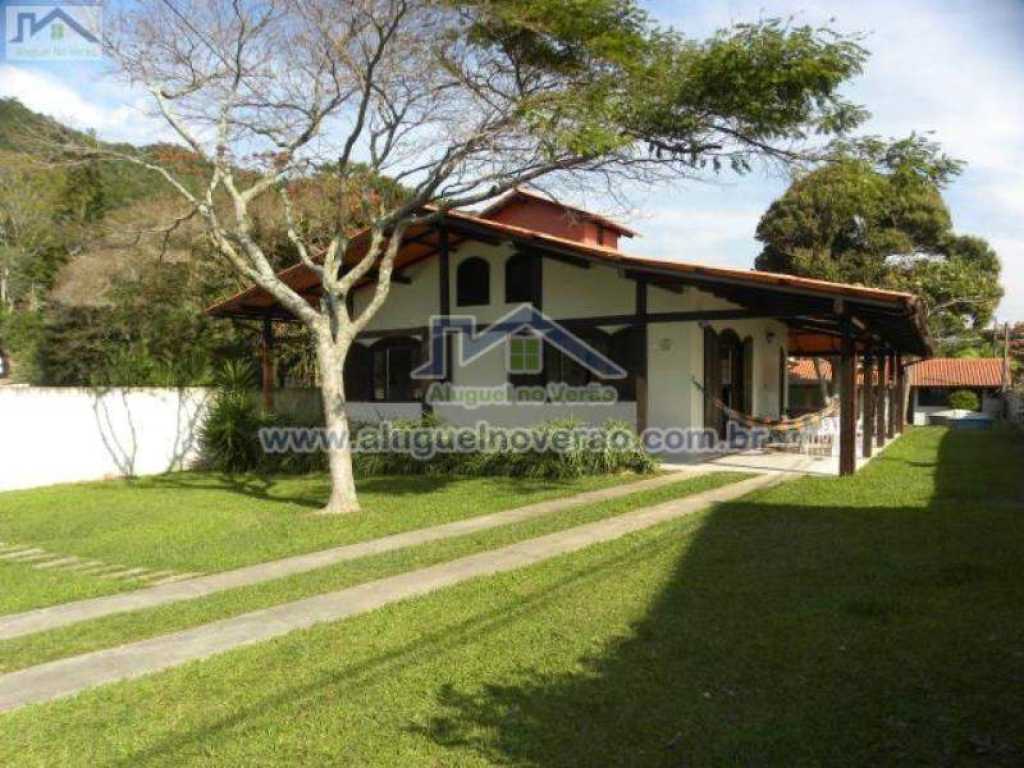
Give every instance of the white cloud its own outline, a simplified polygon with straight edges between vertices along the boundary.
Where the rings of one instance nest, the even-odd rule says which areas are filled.
[[[149,143],[159,140],[171,140],[171,133],[161,122],[147,115],[145,98],[139,94],[96,81],[88,90],[96,98],[90,98],[83,87],[74,87],[64,80],[42,71],[0,64],[0,97],[15,97],[32,110],[53,117],[74,128],[82,130],[95,130],[101,139],[134,143]]]

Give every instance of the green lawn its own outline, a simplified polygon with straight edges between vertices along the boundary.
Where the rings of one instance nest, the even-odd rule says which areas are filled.
[[[226,591],[201,598],[150,609],[114,615],[10,640],[0,640],[0,674],[57,659],[176,631],[262,608],[340,589],[510,544],[630,511],[714,489],[750,477],[744,473],[722,472],[701,475],[600,503],[575,507],[524,522],[360,559],[248,587]]]
[[[0,493],[0,541],[129,566],[192,572],[218,571],[434,525],[617,484],[640,477],[592,477],[566,481],[501,478],[373,477],[358,482],[363,511],[352,516],[324,516],[315,514],[328,496],[326,475],[231,478],[214,474],[180,473],[153,478],[52,486],[48,488]],[[113,581],[91,576],[32,569],[31,565],[0,561],[0,614],[138,588],[139,581]]]
[[[272,765],[431,766],[1020,765],[1024,760],[1024,450],[1019,435],[917,429],[852,479],[803,478],[697,515],[509,574],[474,581],[332,625],[322,626],[171,671],[0,716],[0,765]]]

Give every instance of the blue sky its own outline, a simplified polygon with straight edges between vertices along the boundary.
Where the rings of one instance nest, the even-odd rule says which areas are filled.
[[[865,33],[864,44],[872,53],[863,75],[849,86],[846,93],[874,113],[864,131],[889,136],[904,136],[912,130],[930,131],[949,153],[968,162],[967,171],[945,192],[958,231],[986,237],[1001,255],[1006,296],[999,310],[1000,319],[1024,322],[1024,44],[1024,0],[832,0],[812,2],[797,0],[650,0],[644,3],[655,18],[697,38],[725,25],[769,16],[792,17],[797,23],[828,24],[843,31]],[[759,248],[752,236],[760,214],[786,187],[787,179],[760,172],[741,178],[729,176],[643,190],[631,195],[628,222],[643,235],[628,244],[628,250],[646,255],[749,268]],[[103,64],[74,62],[38,64],[0,61],[0,96],[16,96],[32,108],[99,133],[103,138],[136,141],[170,138],[164,128],[146,116],[147,99],[104,76]],[[596,198],[575,201],[599,209],[610,203]]]

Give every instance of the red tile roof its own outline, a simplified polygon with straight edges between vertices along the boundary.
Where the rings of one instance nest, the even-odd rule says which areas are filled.
[[[909,382],[911,386],[938,387],[973,387],[986,388],[1001,387],[1003,383],[1003,360],[999,358],[931,358],[912,364],[909,368]]]
[[[522,187],[518,187],[493,202],[475,215],[485,219],[493,219],[501,209],[518,200],[530,200],[563,209],[584,218],[594,221],[627,237],[633,238],[637,233],[633,230],[608,217],[581,208],[557,201],[538,193]]]
[[[907,366],[909,386],[940,387],[948,387],[997,388],[1003,385],[1003,361],[999,358],[932,358],[912,363]],[[812,358],[800,358],[789,361],[789,375],[791,380],[804,383],[818,382]],[[832,365],[829,359],[821,359],[820,363],[822,374],[826,380],[832,381]]]
[[[799,358],[794,360],[789,360],[789,375],[790,379],[795,380],[817,382],[817,375],[814,366],[813,358]],[[829,360],[823,359],[819,361],[821,371],[824,378],[829,382],[832,378],[832,368]]]
[[[866,318],[869,312],[891,316],[886,321],[891,329],[905,344],[905,351],[915,354],[927,354],[929,350],[923,305],[914,294],[782,274],[634,256],[610,247],[567,239],[534,230],[490,220],[474,214],[453,210],[445,213],[445,220],[452,231],[454,247],[459,239],[476,237],[474,231],[484,231],[491,235],[505,236],[522,245],[573,253],[625,269],[649,270],[656,273],[690,279],[701,284],[729,284],[780,292],[798,291],[824,299],[857,302],[856,311]],[[254,286],[208,308],[209,315],[224,317],[268,316],[275,311],[276,302],[264,289]],[[421,223],[410,228],[406,234],[407,240],[395,260],[396,272],[417,261],[438,255],[440,245],[429,241],[428,236],[434,225]],[[300,262],[280,272],[278,276],[315,306],[318,302],[320,279]],[[365,255],[370,239],[369,229],[353,237],[345,258],[348,263],[356,263]]]
[[[789,359],[789,378],[791,383],[817,386],[818,379],[812,358]],[[833,376],[832,365],[830,359],[819,358],[821,372],[824,379],[830,382]],[[858,360],[856,372],[858,384],[862,384],[864,379],[862,366]]]

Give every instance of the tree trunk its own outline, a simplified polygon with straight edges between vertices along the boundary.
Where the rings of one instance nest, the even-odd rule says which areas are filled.
[[[349,344],[334,341],[329,332],[318,332],[318,361],[327,436],[327,449],[331,483],[331,494],[326,506],[321,510],[321,514],[342,514],[356,512],[360,510],[354,480],[351,445],[349,439],[349,425],[345,407],[345,398],[343,372],[344,361]]]

